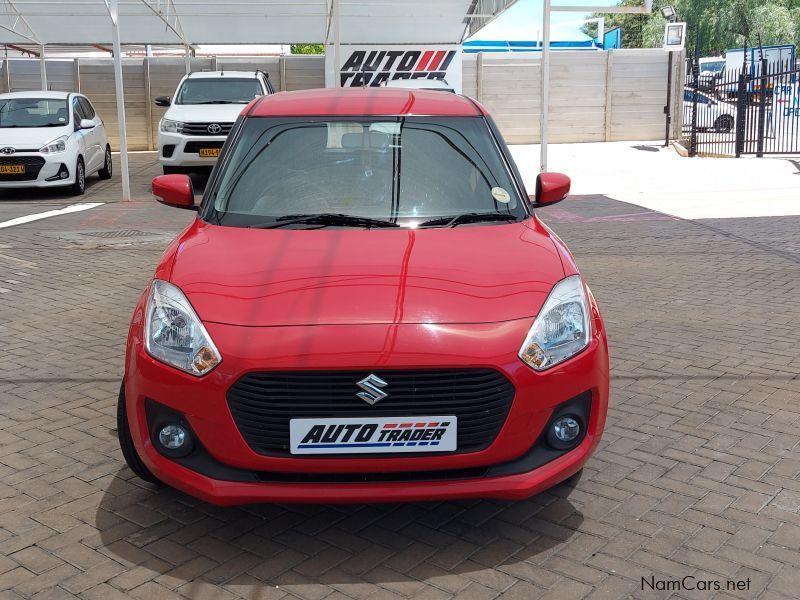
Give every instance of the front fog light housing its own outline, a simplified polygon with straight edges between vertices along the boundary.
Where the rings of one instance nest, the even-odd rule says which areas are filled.
[[[591,332],[588,305],[585,289],[580,276],[576,275],[565,278],[554,286],[532,326],[518,353],[519,358],[536,371],[543,371],[576,355],[588,346]]]
[[[583,429],[581,421],[577,416],[569,415],[555,418],[549,425],[547,433],[547,443],[552,447],[559,450],[565,450],[574,447],[582,439]]]
[[[151,286],[146,312],[145,329],[145,349],[154,359],[193,375],[200,376],[207,374],[221,362],[222,358],[207,331],[186,297],[178,287],[163,280],[154,280]]]
[[[160,430],[158,436],[160,444],[170,450],[177,450],[184,446],[187,440],[187,432],[181,427],[177,425],[167,425]]]

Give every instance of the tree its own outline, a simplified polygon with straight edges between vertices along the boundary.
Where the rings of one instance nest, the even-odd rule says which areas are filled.
[[[325,52],[324,44],[293,44],[290,46],[292,54],[324,54]]]
[[[594,17],[605,16],[606,29],[617,25],[623,29],[623,47],[660,47],[665,21],[660,13],[661,7],[671,4],[676,8],[679,20],[688,22],[687,46],[692,52],[698,37],[700,43],[697,49],[701,54],[718,54],[735,47],[792,43],[800,45],[800,0],[654,0],[652,13],[648,15],[636,14],[604,15],[597,13]],[[641,0],[621,0],[619,5],[632,6],[641,5]],[[584,31],[591,34],[591,29],[585,26]]]

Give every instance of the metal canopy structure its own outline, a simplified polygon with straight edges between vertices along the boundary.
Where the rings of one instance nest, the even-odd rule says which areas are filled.
[[[185,47],[188,67],[191,47],[198,44],[266,44],[333,43],[334,56],[339,56],[339,44],[389,44],[458,43],[492,20],[517,0],[73,0],[0,0],[0,44],[39,46],[42,89],[47,89],[46,48],[48,44],[68,45],[111,44],[113,49],[119,134],[123,200],[130,200],[130,193],[121,58],[123,44],[181,45]]]
[[[120,23],[120,40],[122,44],[266,44],[321,43],[329,38],[333,0],[117,0]],[[492,19],[516,0],[339,0],[340,35],[343,43],[457,43]],[[0,0],[0,43],[19,44],[110,44],[113,36],[109,24],[109,0]]]

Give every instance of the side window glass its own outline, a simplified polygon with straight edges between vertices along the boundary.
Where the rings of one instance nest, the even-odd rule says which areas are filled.
[[[78,98],[74,97],[72,101],[73,113],[73,120],[76,126],[79,124],[80,120],[84,118],[84,114]]]
[[[85,118],[92,119],[95,117],[95,111],[93,107],[90,102],[86,98],[80,97],[79,101],[83,109],[84,115],[85,113]]]

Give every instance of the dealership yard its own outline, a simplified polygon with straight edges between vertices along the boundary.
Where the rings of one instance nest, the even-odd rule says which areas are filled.
[[[173,490],[149,487],[124,468],[115,433],[115,409],[130,313],[166,244],[195,214],[159,205],[149,198],[149,180],[160,172],[154,153],[131,154],[132,202],[120,202],[118,177],[104,183],[93,178],[81,202],[105,204],[86,210],[0,229],[0,598],[293,598],[625,598],[795,598],[800,587],[800,370],[796,323],[800,320],[799,168],[789,160],[684,160],[654,145],[609,144],[593,155],[589,144],[552,147],[551,168],[573,174],[575,194],[566,202],[538,214],[569,244],[603,309],[612,352],[612,392],[608,423],[601,446],[579,478],[524,502],[480,501],[400,505],[211,507]],[[53,192],[30,192],[0,196],[0,223],[72,205],[76,200]],[[656,579],[749,580],[749,590],[732,592],[642,591],[642,577]],[[515,155],[533,166],[538,156],[532,148],[514,148]],[[609,169],[613,157],[625,157],[626,175]]]

